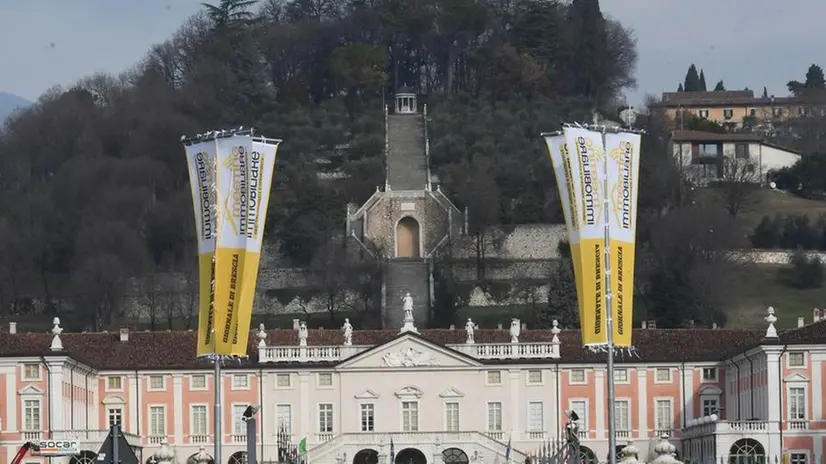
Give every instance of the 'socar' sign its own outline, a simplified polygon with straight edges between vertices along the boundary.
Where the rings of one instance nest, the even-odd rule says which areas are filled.
[[[38,442],[39,451],[34,453],[43,456],[63,456],[76,455],[80,454],[80,442],[77,440],[42,440]]]

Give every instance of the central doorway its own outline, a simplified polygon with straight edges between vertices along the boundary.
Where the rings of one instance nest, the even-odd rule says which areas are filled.
[[[407,448],[402,450],[397,453],[394,460],[394,464],[427,464],[427,459],[423,452],[415,448]]]
[[[396,257],[401,258],[416,258],[420,257],[420,226],[418,221],[412,217],[407,216],[403,218],[397,223],[396,230]]]

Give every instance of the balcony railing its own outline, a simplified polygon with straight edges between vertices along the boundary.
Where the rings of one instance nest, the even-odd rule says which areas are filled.
[[[40,440],[42,436],[42,432],[38,431],[23,431],[22,434],[24,440],[29,441],[35,441]]]
[[[321,362],[340,362],[373,347],[365,345],[313,346],[298,347],[270,346],[259,348],[259,361],[265,363],[298,363]],[[477,359],[536,359],[559,358],[559,345],[551,342],[544,343],[501,343],[453,344],[448,347]]]
[[[802,420],[792,420],[788,422],[788,429],[791,430],[807,430],[809,427],[809,421],[804,419]]]
[[[745,434],[766,433],[769,429],[769,421],[726,421],[724,420],[710,421],[703,418],[696,423],[682,429],[682,437],[689,438],[719,434]]]
[[[109,429],[94,429],[92,430],[55,430],[51,432],[51,438],[59,440],[70,440],[75,439],[82,442],[95,443],[102,443],[107,437],[109,433]],[[129,443],[135,444],[139,443],[139,436],[133,433],[123,432],[124,435]],[[45,432],[43,436],[49,436]]]
[[[616,430],[615,433],[616,434],[616,438],[623,439],[627,439],[631,437],[631,431],[629,430]]]
[[[230,440],[233,443],[246,443],[247,441],[247,435],[245,434],[235,434],[231,435]]]
[[[212,443],[212,436],[208,435],[190,435],[188,441],[191,444],[207,444]]]
[[[155,445],[160,444],[166,441],[167,437],[166,436],[156,435],[150,435],[148,438],[149,443]]]

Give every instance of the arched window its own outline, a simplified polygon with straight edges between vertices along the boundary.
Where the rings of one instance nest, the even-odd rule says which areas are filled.
[[[97,464],[96,457],[97,457],[96,453],[89,451],[82,451],[79,455],[71,457],[69,461],[70,464]]]
[[[462,450],[458,448],[449,448],[442,451],[443,459],[445,464],[468,464],[469,460],[468,455]]]
[[[762,444],[756,440],[749,438],[744,438],[735,442],[730,449],[729,464],[765,464],[765,450]]]

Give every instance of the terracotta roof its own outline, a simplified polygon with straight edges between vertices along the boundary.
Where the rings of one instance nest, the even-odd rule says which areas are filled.
[[[703,329],[634,329],[634,335],[635,352],[622,354],[617,357],[617,363],[719,361],[743,352],[762,343],[826,344],[826,321],[782,332],[778,340],[764,340],[764,330]],[[208,364],[197,361],[195,354],[195,331],[169,331],[147,332],[130,332],[128,342],[121,342],[118,333],[65,333],[60,336],[67,355],[101,370],[197,369],[210,368]],[[47,333],[0,333],[0,357],[51,356],[58,354],[49,350],[53,335]],[[582,348],[579,331],[568,330],[561,333],[561,363],[578,363],[603,362],[606,355]],[[464,343],[466,335],[464,330],[423,329],[420,337],[440,345],[459,344]],[[399,336],[396,330],[366,330],[353,332],[353,345],[381,345]],[[308,346],[336,345],[342,343],[342,334],[337,330],[308,330]],[[298,346],[297,330],[277,329],[268,332],[267,344],[271,346]],[[508,330],[480,330],[475,333],[476,343],[507,343],[511,340]],[[550,342],[553,336],[549,330],[522,330],[519,342]],[[257,366],[257,340],[253,335],[250,339],[249,359],[236,365],[242,367]],[[503,361],[481,361],[487,363],[500,363]],[[534,361],[546,364],[548,359]]]
[[[652,107],[671,107],[688,106],[692,107],[703,106],[709,107],[720,106],[779,106],[799,104],[822,104],[825,96],[817,95],[755,98],[752,91],[737,90],[739,91],[724,91],[664,92],[661,97],[661,101],[651,104]]]
[[[685,130],[687,131],[673,131],[671,140],[679,142],[685,141],[708,142],[763,142],[762,135],[749,133],[719,133]]]

